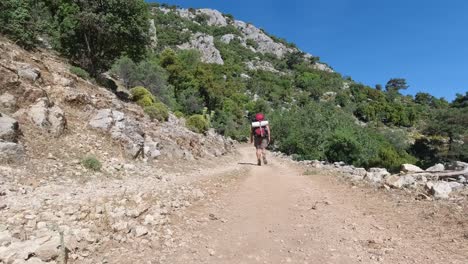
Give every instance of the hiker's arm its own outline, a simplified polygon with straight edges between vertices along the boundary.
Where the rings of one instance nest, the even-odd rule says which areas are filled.
[[[266,128],[268,132],[268,142],[272,141],[271,140],[271,131],[269,125],[267,125]]]

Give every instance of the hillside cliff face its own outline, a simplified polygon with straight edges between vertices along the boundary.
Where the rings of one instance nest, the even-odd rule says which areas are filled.
[[[207,26],[217,28],[217,32],[213,33],[199,32],[193,28],[181,28],[182,32],[188,33],[189,37],[189,41],[177,46],[179,49],[195,49],[200,51],[201,55],[202,61],[207,63],[224,64],[223,58],[216,46],[215,39],[227,44],[237,40],[242,46],[259,55],[271,54],[280,59],[291,53],[301,53],[304,58],[312,58],[313,56],[300,50],[292,44],[269,35],[264,31],[249,23],[235,19],[229,15],[223,14],[217,10],[209,9],[190,9],[176,8],[156,7],[152,9],[152,13],[157,16],[162,13],[163,15],[174,14],[181,18],[201,27]],[[316,69],[333,72],[331,68],[325,64],[319,62],[315,62]],[[255,67],[254,65],[253,69],[276,71],[273,67]],[[229,29],[233,32],[219,35],[219,32]],[[252,61],[244,61],[248,65],[252,65]],[[269,63],[267,59],[262,64]],[[157,32],[155,37],[157,40]]]

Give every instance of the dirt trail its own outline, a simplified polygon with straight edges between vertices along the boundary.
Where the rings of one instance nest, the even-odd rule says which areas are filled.
[[[468,263],[468,231],[467,212],[460,208],[451,209],[437,202],[419,202],[410,197],[394,199],[388,194],[370,188],[353,186],[326,175],[303,175],[303,169],[281,160],[270,157],[270,165],[259,167],[248,163],[254,160],[252,148],[249,146],[240,148],[239,166],[247,168],[245,174],[234,177],[226,185],[217,185],[218,191],[214,191],[200,204],[183,213],[178,217],[175,237],[179,244],[178,248],[165,254],[160,263],[464,263]]]

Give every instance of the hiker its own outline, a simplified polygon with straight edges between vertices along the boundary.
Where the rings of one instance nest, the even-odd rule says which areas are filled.
[[[265,116],[261,113],[256,113],[255,118],[256,122],[252,123],[250,138],[251,143],[253,143],[256,149],[257,163],[258,166],[261,166],[263,160],[264,165],[268,164],[266,157],[266,148],[270,141],[271,137],[271,133],[268,121],[264,120]]]

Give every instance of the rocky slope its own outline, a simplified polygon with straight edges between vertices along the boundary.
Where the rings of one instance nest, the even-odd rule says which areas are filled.
[[[271,54],[281,59],[289,53],[302,52],[305,59],[313,57],[311,54],[305,53],[299,49],[293,46],[289,46],[282,42],[275,39],[267,34],[262,30],[251,24],[246,22],[234,19],[230,16],[213,9],[192,9],[176,8],[156,7],[152,9],[153,14],[164,13],[164,14],[173,13],[200,26],[208,26],[218,28],[232,27],[236,29],[236,34],[228,33],[218,37],[206,33],[198,32],[191,32],[190,41],[177,47],[181,49],[195,49],[200,51],[202,61],[207,63],[224,64],[223,59],[214,41],[217,37],[221,42],[228,44],[234,40],[238,41],[246,48],[257,54]],[[273,66],[265,67],[264,65],[270,63],[264,60],[259,63],[254,61],[244,61],[250,71],[257,69],[278,72]],[[332,72],[334,71],[324,63],[316,62],[315,67],[320,70]],[[157,31],[153,37],[153,44],[157,43]],[[190,32],[190,29],[184,28],[181,33]],[[248,44],[249,41],[255,43],[254,46]]]
[[[196,134],[185,128],[184,122],[171,115],[168,122],[160,123],[150,120],[139,106],[119,100],[112,92],[80,78],[70,72],[70,66],[61,58],[45,51],[28,52],[5,39],[0,37],[0,259],[0,263],[54,263],[66,255],[73,262],[85,261],[86,257],[106,243],[142,240],[148,234],[159,233],[171,210],[186,206],[190,200],[204,194],[189,185],[190,178],[184,173],[202,166],[209,166],[234,149],[234,143],[210,131],[207,135]],[[83,167],[82,159],[95,156],[103,165],[98,172]],[[134,159],[141,149],[145,156],[140,155]],[[161,236],[155,236],[154,240],[159,240]]]

